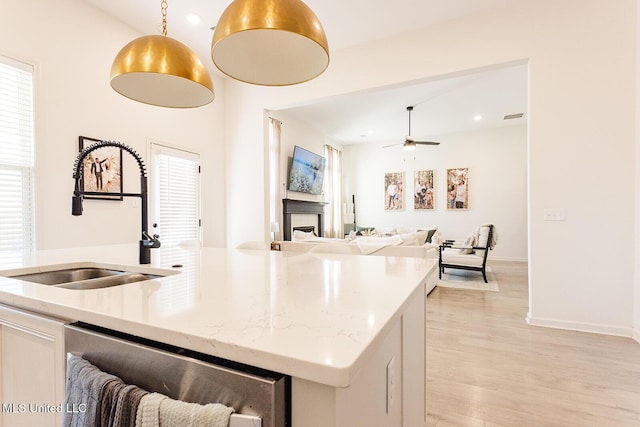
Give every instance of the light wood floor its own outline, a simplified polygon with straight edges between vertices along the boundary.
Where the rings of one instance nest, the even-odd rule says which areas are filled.
[[[625,427],[640,426],[640,344],[631,339],[529,326],[525,320],[528,308],[527,267],[525,263],[505,262],[490,262],[501,292],[472,291],[437,287],[427,298],[427,426],[552,426]]]

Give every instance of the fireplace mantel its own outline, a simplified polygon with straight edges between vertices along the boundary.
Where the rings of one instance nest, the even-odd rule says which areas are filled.
[[[287,199],[283,199],[283,236],[285,241],[290,241],[292,232],[291,219],[291,214],[315,214],[318,218],[318,236],[324,236],[324,206],[328,203],[324,202],[318,202],[301,200]]]

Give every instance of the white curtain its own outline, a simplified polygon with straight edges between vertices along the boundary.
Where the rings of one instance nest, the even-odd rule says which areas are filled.
[[[272,232],[271,237],[276,240],[281,240],[282,226],[282,200],[284,196],[281,183],[281,132],[282,122],[273,118],[269,118],[269,196],[270,204],[269,223],[267,227],[269,231],[277,224],[278,232]]]
[[[342,210],[342,190],[341,192],[342,185],[341,181],[342,173],[342,152],[329,145],[325,145],[325,156],[327,160],[325,177],[325,192],[327,205],[325,209],[325,237],[340,238],[344,237],[343,233]]]

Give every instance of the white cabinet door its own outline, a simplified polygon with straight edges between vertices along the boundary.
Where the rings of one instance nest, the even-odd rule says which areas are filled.
[[[61,425],[65,391],[64,322],[0,305],[0,426],[6,427],[23,426],[50,426]]]

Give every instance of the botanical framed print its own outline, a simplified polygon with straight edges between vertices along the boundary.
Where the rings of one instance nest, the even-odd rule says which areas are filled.
[[[89,153],[83,161],[82,172],[81,187],[86,199],[117,200],[123,200],[123,189],[122,160],[123,158],[122,149],[117,147],[101,147]],[[102,140],[81,136],[79,136],[79,150],[82,151],[91,145]]]
[[[452,169],[447,169],[447,209],[454,210],[469,209],[469,173],[468,168],[454,168]]]
[[[414,200],[414,210],[433,210],[435,205],[434,176],[434,170],[414,171],[414,192],[413,196]]]
[[[385,211],[404,210],[403,202],[404,198],[403,196],[404,188],[404,172],[395,172],[393,173],[385,173],[385,181],[384,185],[385,197]]]

